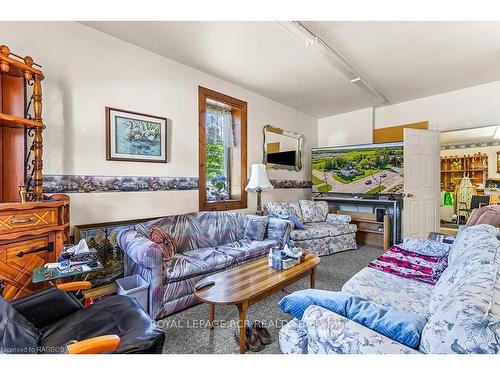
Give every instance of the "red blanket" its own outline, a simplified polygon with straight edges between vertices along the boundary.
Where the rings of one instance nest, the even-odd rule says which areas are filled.
[[[435,285],[444,270],[447,266],[447,255],[440,258],[436,257],[423,255],[405,250],[396,246],[392,246],[392,248],[375,260],[369,263],[368,267],[376,269],[403,277],[417,280]]]

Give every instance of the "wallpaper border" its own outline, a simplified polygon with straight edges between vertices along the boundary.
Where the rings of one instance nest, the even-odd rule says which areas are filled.
[[[177,191],[198,190],[198,177],[172,177],[150,176],[100,176],[78,175],[54,175],[48,174],[43,176],[43,190],[45,194],[58,193],[88,193],[119,192],[160,191]],[[307,189],[312,187],[311,181],[305,180],[290,180],[286,179],[282,180],[271,179],[270,181],[276,189]]]

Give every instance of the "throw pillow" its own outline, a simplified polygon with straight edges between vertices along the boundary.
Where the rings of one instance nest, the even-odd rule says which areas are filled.
[[[164,260],[168,260],[174,257],[174,255],[176,252],[176,245],[174,240],[172,236],[168,233],[161,227],[156,225],[151,227],[150,231],[150,235],[149,237],[151,241],[157,244],[162,249],[163,255]]]
[[[441,257],[446,255],[449,253],[451,246],[448,244],[432,240],[426,239],[421,239],[417,237],[406,237],[403,241],[403,247],[405,250],[424,255],[436,257]]]
[[[280,202],[270,202],[265,204],[265,210],[269,216],[278,218],[282,215],[292,215],[298,218],[302,223],[303,218],[300,207],[298,203]]]
[[[304,225],[302,223],[296,216],[292,215],[280,215],[279,217],[285,220],[287,220],[291,221],[294,225],[295,229],[299,229],[300,230],[305,229]]]
[[[309,289],[295,292],[286,296],[279,302],[279,306],[284,312],[293,316],[298,319],[301,319],[306,309],[310,306],[314,305],[322,307],[343,316],[411,348],[418,348],[421,333],[427,323],[427,319],[414,313],[398,310],[394,308],[378,306],[372,302],[360,297],[352,295],[348,293]]]
[[[244,239],[248,239],[252,240],[261,241],[264,239],[269,220],[269,218],[265,216],[247,215],[245,221]]]
[[[300,208],[302,212],[303,218],[303,222],[307,223],[316,222],[325,222],[329,210],[327,202],[323,201],[300,200],[299,202]]]

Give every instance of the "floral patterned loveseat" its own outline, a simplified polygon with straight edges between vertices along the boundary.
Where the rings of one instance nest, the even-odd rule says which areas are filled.
[[[288,242],[289,246],[296,247],[313,252],[320,256],[327,255],[346,250],[357,249],[356,238],[357,226],[354,224],[350,224],[351,216],[345,215],[329,214],[328,202],[322,201],[301,200],[297,203],[277,202],[272,202],[265,204],[265,213],[272,217],[284,218],[293,216],[302,223],[304,229],[293,228]]]
[[[194,296],[194,287],[197,282],[206,276],[267,255],[270,249],[286,243],[291,228],[289,222],[276,218],[270,218],[265,229],[264,239],[260,241],[247,239],[245,235],[246,215],[234,212],[217,212],[200,212],[181,215],[169,216],[141,223],[117,233],[117,244],[124,252],[124,276],[139,274],[150,283],[149,296],[149,312],[152,317],[158,319],[201,302]]]
[[[293,319],[280,330],[280,347],[283,353],[345,353],[354,354],[377,353],[391,353],[395,354],[424,353],[442,354],[451,353],[481,353],[500,354],[500,230],[488,224],[482,224],[465,229],[457,236],[448,255],[448,265],[435,286],[366,267],[355,275],[343,286],[342,291],[363,297],[377,304],[415,313],[428,319],[423,329],[418,350],[414,350],[351,320],[318,306],[311,306],[307,308],[301,320]]]

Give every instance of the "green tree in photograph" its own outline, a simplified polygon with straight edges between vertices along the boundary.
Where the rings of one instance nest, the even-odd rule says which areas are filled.
[[[224,175],[224,148],[222,144],[207,144],[207,175],[209,179],[219,175]]]

